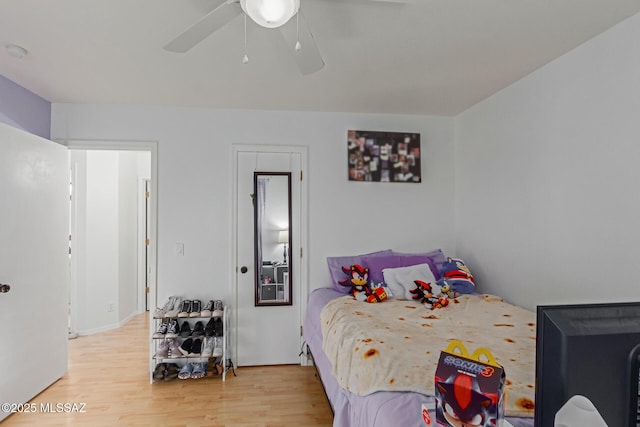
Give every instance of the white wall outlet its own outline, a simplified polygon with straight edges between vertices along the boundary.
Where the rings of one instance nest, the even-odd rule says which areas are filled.
[[[182,243],[176,243],[175,252],[176,250],[176,255],[183,256],[184,256],[184,244]]]

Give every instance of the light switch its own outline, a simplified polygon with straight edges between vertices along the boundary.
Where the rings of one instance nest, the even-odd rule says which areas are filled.
[[[175,247],[176,253],[176,255],[183,256],[184,256],[184,244],[182,243],[176,243],[176,249]]]

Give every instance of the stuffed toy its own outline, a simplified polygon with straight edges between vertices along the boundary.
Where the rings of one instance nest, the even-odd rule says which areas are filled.
[[[350,286],[349,294],[353,295],[356,300],[360,301],[364,301],[372,303],[380,302],[387,298],[387,295],[384,288],[380,286],[373,290],[372,289],[369,282],[369,269],[358,264],[354,264],[348,268],[343,266],[342,271],[350,277],[346,279],[339,281],[340,286]]]
[[[418,300],[431,310],[438,308],[443,308],[449,305],[449,297],[439,285],[429,283],[419,280],[415,280],[416,288],[411,290],[410,293],[413,294],[412,299]]]
[[[469,269],[461,259],[457,258],[448,257],[446,262],[442,266],[440,270],[442,277],[435,283],[443,288],[448,288],[449,297],[454,297],[458,294],[465,294],[472,293],[475,288],[475,280]]]

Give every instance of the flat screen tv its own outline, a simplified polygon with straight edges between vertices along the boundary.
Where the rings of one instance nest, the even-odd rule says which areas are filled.
[[[640,427],[639,411],[640,403],[638,392],[640,362],[640,302],[627,303],[611,303],[537,306],[535,417],[535,427],[553,427],[556,412],[574,395],[582,395],[590,399],[609,427]]]

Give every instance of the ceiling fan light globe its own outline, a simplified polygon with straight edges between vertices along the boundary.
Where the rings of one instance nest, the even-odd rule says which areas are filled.
[[[267,28],[276,28],[282,26],[287,22],[297,13],[300,4],[298,0],[240,0],[240,4],[244,12],[257,24]]]

